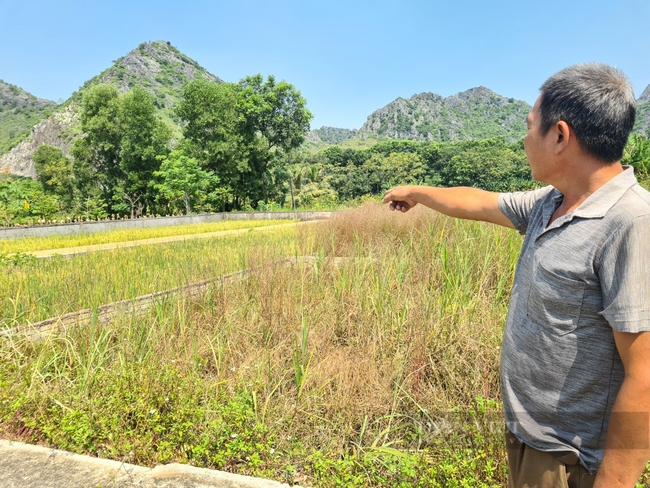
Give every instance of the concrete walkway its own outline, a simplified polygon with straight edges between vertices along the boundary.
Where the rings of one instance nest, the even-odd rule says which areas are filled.
[[[250,232],[258,232],[305,225],[319,221],[303,221],[290,223],[223,231],[162,237],[118,242],[81,246],[35,251],[31,251],[24,253],[40,258],[49,258],[55,255],[67,256],[99,251],[104,251],[149,245],[161,244],[180,241],[223,237],[240,235]]]
[[[0,487],[5,488],[119,488],[125,487],[152,488],[281,488],[290,486],[279,482],[199,468],[181,464],[171,464],[147,468],[114,461],[73,454],[67,452],[15,442],[0,440]]]

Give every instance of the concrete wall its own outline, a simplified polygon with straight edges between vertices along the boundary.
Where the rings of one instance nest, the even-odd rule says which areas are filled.
[[[40,237],[73,234],[80,234],[120,229],[134,229],[191,224],[215,222],[229,220],[261,220],[284,219],[316,220],[329,218],[332,212],[321,211],[323,212],[252,212],[230,213],[201,214],[181,216],[144,218],[110,221],[84,222],[69,224],[58,224],[27,227],[12,227],[0,228],[0,238]]]

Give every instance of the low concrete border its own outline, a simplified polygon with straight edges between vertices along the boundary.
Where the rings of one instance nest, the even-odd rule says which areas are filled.
[[[327,211],[316,211],[312,212],[249,212],[202,214],[165,217],[146,217],[135,219],[95,221],[64,224],[41,225],[29,227],[0,227],[0,238],[42,237],[56,235],[79,234],[121,229],[132,229],[216,222],[230,220],[268,220],[279,219],[318,220],[329,218],[333,212]]]
[[[93,487],[114,488],[120,487],[163,488],[283,488],[289,485],[274,481],[201,468],[175,463],[148,468],[117,461],[97,458],[39,446],[4,440],[0,440],[0,485],[4,488],[86,488]]]

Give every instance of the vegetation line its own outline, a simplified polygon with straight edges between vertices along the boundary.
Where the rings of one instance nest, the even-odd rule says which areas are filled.
[[[288,227],[297,226],[301,224],[313,223],[319,221],[304,221],[260,227],[251,227],[242,229],[212,232],[208,233],[161,237],[120,242],[108,243],[84,246],[78,246],[29,252],[25,253],[33,256],[37,258],[50,258],[56,255],[65,256],[98,251],[103,251],[148,245],[161,244],[193,239],[202,239],[219,237],[234,236],[257,230],[270,230]]]

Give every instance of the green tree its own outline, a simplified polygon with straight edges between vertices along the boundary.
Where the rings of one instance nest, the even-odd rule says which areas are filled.
[[[191,213],[193,204],[200,198],[206,196],[206,191],[217,186],[218,178],[210,172],[202,169],[195,158],[191,158],[179,151],[173,151],[166,158],[162,158],[161,168],[153,173],[156,179],[153,185],[161,197],[169,201],[174,208],[178,208],[182,205],[186,214]]]
[[[155,116],[154,98],[140,86],[135,86],[131,91],[120,97],[118,119],[121,138],[120,142],[119,163],[120,168],[125,176],[122,186],[122,192],[126,200],[133,209],[133,200],[140,198],[146,207],[150,207],[154,200],[154,195],[148,191],[154,172],[160,167],[160,158],[168,154],[168,142],[171,136],[171,130]]]
[[[116,87],[108,85],[99,85],[89,89],[83,96],[80,117],[82,131],[86,134],[81,138],[76,140],[71,149],[71,153],[74,158],[74,170],[83,193],[88,193],[88,186],[96,186],[105,193],[109,193],[116,180],[123,177],[119,168],[119,158],[121,137],[118,120],[119,104],[119,93]]]
[[[625,165],[630,165],[634,167],[639,180],[646,182],[650,179],[650,141],[646,135],[634,133],[632,133],[625,148],[623,157],[621,163]]]
[[[74,143],[71,153],[74,157],[74,168],[75,178],[80,194],[78,205],[82,208],[91,198],[101,208],[103,202],[108,204],[112,212],[134,214],[138,205],[147,210],[154,203],[154,195],[148,192],[153,173],[159,166],[158,156],[168,154],[167,144],[172,132],[155,116],[154,98],[141,87],[137,86],[124,95],[120,95],[114,86],[100,85],[91,88],[83,97],[81,115],[82,131],[86,134]]]
[[[74,193],[74,183],[73,166],[69,159],[65,157],[61,149],[43,144],[37,148],[32,157],[37,175],[37,180],[41,182],[45,191],[53,194],[57,196],[63,205],[62,210],[69,210],[72,204]]]
[[[271,74],[265,81],[261,74],[247,77],[240,81],[237,87],[237,110],[239,117],[239,130],[247,147],[248,161],[248,170],[239,181],[239,191],[253,201],[268,200],[278,193],[277,181],[272,175],[283,163],[285,155],[298,148],[303,142],[313,116],[306,106],[306,101],[293,85],[284,81],[277,82]]]
[[[12,215],[6,203],[5,202],[0,200],[0,226],[9,226],[12,222]]]
[[[41,219],[49,220],[55,217],[59,209],[59,202],[57,197],[46,193],[40,183],[29,178],[7,175],[0,175],[0,203],[2,218],[5,224],[10,222],[23,224]]]
[[[247,77],[239,82],[238,97],[238,107],[244,127],[244,133],[248,139],[260,138],[269,151],[275,149],[286,153],[299,147],[304,141],[306,133],[309,131],[312,114],[306,107],[306,102],[299,91],[292,85],[284,81],[276,82],[275,77],[270,75],[265,82],[260,74]]]
[[[186,86],[177,113],[186,124],[183,130],[188,154],[196,159],[202,167],[212,170],[219,178],[222,190],[232,193],[232,207],[241,208],[245,202],[256,203],[274,198],[279,194],[284,183],[278,177],[283,160],[282,155],[287,154],[302,144],[312,116],[306,107],[306,103],[300,92],[287,82],[277,82],[272,75],[265,82],[261,74],[243,79],[239,84],[217,84],[197,79]]]
[[[492,191],[500,192],[527,189],[535,185],[531,178],[530,169],[525,154],[516,152],[507,147],[491,144],[487,142],[470,148],[452,157],[446,170],[445,175],[450,186],[473,186]]]
[[[383,164],[380,166],[384,182],[382,192],[390,187],[400,184],[422,184],[426,173],[424,164],[421,158],[411,150],[400,153],[392,152],[385,158]]]
[[[248,152],[238,128],[237,103],[234,84],[218,84],[199,79],[186,84],[183,91],[183,97],[176,110],[177,115],[185,122],[183,129],[183,147],[185,152],[196,160],[203,169],[209,170],[219,178],[221,187],[220,193],[223,197],[232,196],[239,183],[240,174],[248,170]]]
[[[333,168],[332,186],[342,198],[355,198],[366,195],[380,194],[392,186],[403,184],[418,184],[423,183],[426,173],[426,169],[422,160],[418,155],[411,152],[383,154],[378,152],[370,155],[360,166],[351,165]]]

